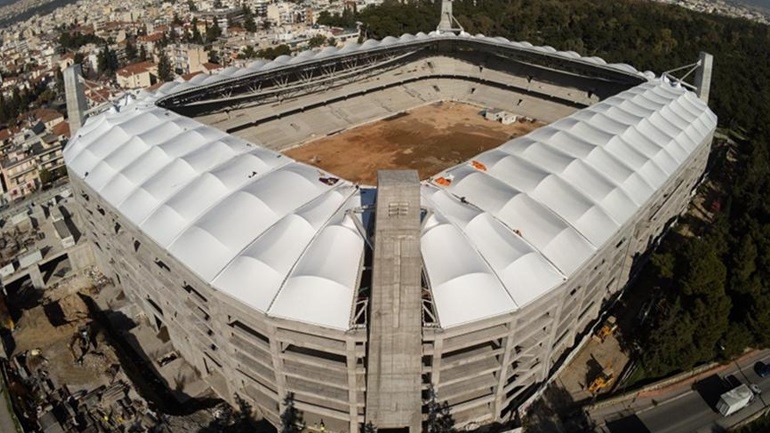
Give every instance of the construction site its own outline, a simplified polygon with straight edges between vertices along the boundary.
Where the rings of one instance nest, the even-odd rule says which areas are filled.
[[[458,164],[479,153],[495,147],[508,140],[527,133],[545,124],[530,118],[521,117],[509,124],[484,117],[487,110],[474,105],[451,101],[445,102],[440,101],[397,114],[390,117],[309,142],[283,152],[295,160],[310,164],[354,182],[366,185],[375,185],[377,169],[416,169],[421,180],[446,169]]]
[[[132,309],[121,289],[94,267],[91,249],[84,241],[78,228],[83,222],[69,212],[69,191],[48,200],[14,209],[0,221],[0,270],[3,286],[0,307],[3,348],[0,365],[6,385],[5,395],[15,415],[3,416],[4,420],[16,419],[16,431],[66,432],[169,431],[198,431],[212,424],[226,425],[228,421],[219,419],[216,415],[226,413],[220,400],[210,398],[210,389],[197,379],[196,372],[176,355],[167,337],[156,333],[145,324],[129,319],[124,308]],[[11,431],[11,424],[2,423],[2,431]]]

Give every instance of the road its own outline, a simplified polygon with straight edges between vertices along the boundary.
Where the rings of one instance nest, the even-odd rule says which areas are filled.
[[[11,411],[10,404],[9,395],[6,389],[6,384],[1,374],[0,376],[0,431],[10,433],[19,431],[14,419],[14,415]]]
[[[23,200],[7,204],[0,211],[0,218],[6,218],[23,211],[26,206],[32,203],[40,204],[52,198],[70,187],[69,182],[65,182],[60,184],[58,183],[52,188],[48,190],[35,192]]]
[[[591,414],[593,420],[600,425],[596,432],[611,433],[708,433],[724,431],[756,413],[767,409],[770,402],[770,377],[760,378],[753,369],[757,361],[770,362],[770,351],[762,351],[753,355],[734,362],[718,375],[713,374],[687,387],[672,387],[671,391],[652,398],[642,398],[630,401],[625,409],[614,413]],[[716,411],[715,407],[721,393],[728,389],[721,378],[732,375],[743,383],[756,383],[763,392],[750,405],[728,417],[724,417]]]

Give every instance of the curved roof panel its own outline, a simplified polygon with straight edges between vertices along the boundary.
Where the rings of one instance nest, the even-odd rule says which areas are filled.
[[[519,306],[536,298],[545,291],[531,287],[520,292],[511,289],[516,283],[548,281],[546,267],[532,265],[536,258],[553,266],[553,271],[567,278],[611,238],[617,231],[681,166],[695,148],[712,134],[716,126],[716,116],[694,94],[659,81],[645,83],[474,157],[470,163],[464,163],[433,176],[433,186],[459,200],[452,210],[435,199],[425,205],[444,211],[449,215],[478,210],[504,229],[494,237],[482,236],[469,225],[457,224],[457,228],[476,244],[472,246],[486,263],[497,263],[500,239],[515,235],[532,248],[532,252],[513,262],[527,265],[515,266],[517,278],[510,283],[496,267],[497,275]],[[426,259],[427,274],[442,273],[442,266]],[[475,299],[475,288],[468,288],[468,300]],[[454,273],[466,272],[462,267],[452,265]],[[480,275],[477,269],[468,269],[467,275]],[[442,325],[446,319],[439,309]],[[498,245],[491,249],[485,243]]]

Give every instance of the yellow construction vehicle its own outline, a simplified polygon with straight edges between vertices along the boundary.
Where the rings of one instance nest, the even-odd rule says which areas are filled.
[[[595,335],[601,342],[604,342],[606,338],[613,334],[617,329],[617,325],[615,316],[609,316],[602,326],[598,329]]]
[[[591,382],[588,387],[588,391],[592,394],[597,394],[603,390],[611,386],[614,381],[614,372],[610,363],[596,378],[594,378]]]

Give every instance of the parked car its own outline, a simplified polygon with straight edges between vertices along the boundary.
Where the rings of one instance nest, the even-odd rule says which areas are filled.
[[[761,361],[760,361],[755,364],[754,368],[757,375],[763,378],[766,377],[770,376],[770,365],[767,364]]]

